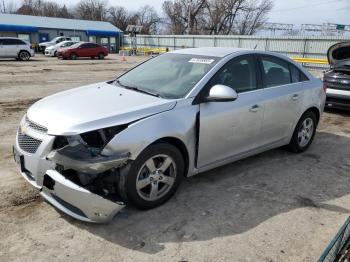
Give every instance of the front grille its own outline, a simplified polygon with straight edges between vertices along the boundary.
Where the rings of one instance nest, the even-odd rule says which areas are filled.
[[[19,130],[18,135],[18,144],[20,148],[24,151],[28,153],[34,154],[36,152],[42,141],[27,135],[22,133]]]
[[[47,133],[47,128],[43,126],[33,122],[34,121],[29,120],[27,116],[25,119],[26,125],[27,126],[30,128],[34,129],[35,130],[42,133]]]

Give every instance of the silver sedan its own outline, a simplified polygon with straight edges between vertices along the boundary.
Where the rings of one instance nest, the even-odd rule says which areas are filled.
[[[151,59],[114,80],[73,89],[44,98],[32,105],[20,123],[13,152],[24,178],[35,187],[39,188],[43,197],[54,206],[74,218],[91,222],[107,222],[128,203],[142,209],[148,209],[164,204],[175,192],[183,178],[274,148],[286,145],[296,153],[305,151],[311,145],[325,102],[325,93],[321,81],[288,58],[274,53],[230,48],[195,48],[170,52]]]

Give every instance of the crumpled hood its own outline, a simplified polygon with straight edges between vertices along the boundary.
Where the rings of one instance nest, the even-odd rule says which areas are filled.
[[[48,129],[48,134],[55,135],[70,135],[82,133],[107,127],[129,123],[148,116],[172,109],[176,105],[176,101],[164,99],[119,87],[105,82],[81,87],[62,92],[52,95],[40,100],[31,106],[27,113],[27,117],[32,121]]]
[[[331,66],[335,66],[339,64],[340,63],[346,62],[350,62],[350,42],[341,42],[334,45],[333,45],[328,49],[327,54],[328,61]]]

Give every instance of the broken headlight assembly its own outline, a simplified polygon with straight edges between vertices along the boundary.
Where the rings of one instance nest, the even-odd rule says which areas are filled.
[[[116,126],[88,132],[77,135],[69,136],[57,136],[55,139],[52,150],[48,155],[46,159],[53,161],[59,169],[63,170],[72,169],[83,173],[92,174],[98,174],[119,166],[128,159],[130,153],[126,152],[121,154],[119,153],[115,155],[104,155],[101,153],[103,149],[115,135],[127,128],[127,125],[119,125],[121,126]]]

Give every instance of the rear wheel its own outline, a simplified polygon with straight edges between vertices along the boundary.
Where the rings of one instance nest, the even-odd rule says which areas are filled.
[[[19,60],[24,61],[28,61],[30,59],[30,55],[28,51],[20,51],[18,55]]]
[[[57,57],[57,51],[54,52],[54,57]]]
[[[72,60],[76,60],[77,59],[77,55],[75,53],[71,53],[70,56],[71,61]]]
[[[144,209],[153,208],[162,204],[168,200],[175,192],[181,181],[184,175],[184,161],[182,156],[178,149],[170,144],[166,143],[162,143],[149,146],[131,164],[128,171],[122,170],[120,175],[119,190],[121,196],[126,203],[130,203],[139,208]]]
[[[297,153],[304,152],[311,144],[314,138],[316,130],[317,124],[317,118],[314,112],[310,111],[305,112],[297,124],[292,137],[289,147],[291,150]]]
[[[102,53],[101,52],[98,56],[98,59],[104,59],[105,55]]]

